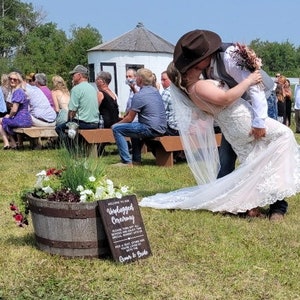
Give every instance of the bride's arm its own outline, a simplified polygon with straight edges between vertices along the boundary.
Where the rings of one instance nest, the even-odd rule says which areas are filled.
[[[196,97],[213,104],[221,106],[226,106],[232,103],[241,97],[250,86],[257,84],[261,81],[262,78],[259,71],[254,71],[256,72],[251,73],[247,78],[231,89],[225,90],[217,86],[210,80],[200,80],[196,83],[191,92],[191,96],[195,94]]]

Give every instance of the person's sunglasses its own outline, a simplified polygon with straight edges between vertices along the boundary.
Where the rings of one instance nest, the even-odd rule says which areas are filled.
[[[18,80],[17,78],[13,78],[9,77],[9,80],[15,82],[19,81]]]

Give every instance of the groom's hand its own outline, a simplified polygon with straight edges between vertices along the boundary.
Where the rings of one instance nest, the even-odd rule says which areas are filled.
[[[266,136],[266,129],[264,128],[252,128],[250,134],[251,135],[253,135],[255,139],[259,139]]]

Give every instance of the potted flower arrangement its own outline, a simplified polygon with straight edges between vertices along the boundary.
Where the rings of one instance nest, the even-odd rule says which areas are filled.
[[[33,187],[22,192],[22,204],[19,206],[11,202],[10,207],[14,212],[14,218],[18,226],[22,227],[28,225],[28,220],[27,216],[30,210],[37,245],[39,249],[52,254],[58,254],[63,256],[80,257],[99,257],[108,253],[108,247],[98,207],[98,200],[121,198],[132,196],[132,189],[125,185],[121,186],[116,186],[105,174],[103,166],[101,166],[101,160],[88,158],[74,158],[70,155],[65,150],[61,150],[63,154],[60,158],[60,167],[41,171],[36,174],[36,181]]]

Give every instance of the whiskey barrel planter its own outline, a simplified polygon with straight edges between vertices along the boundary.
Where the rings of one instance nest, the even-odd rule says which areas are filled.
[[[50,253],[72,258],[99,258],[109,254],[109,246],[103,226],[100,215],[97,202],[85,203],[54,202],[36,198],[28,194],[29,209],[30,209],[37,247],[41,250]]]

